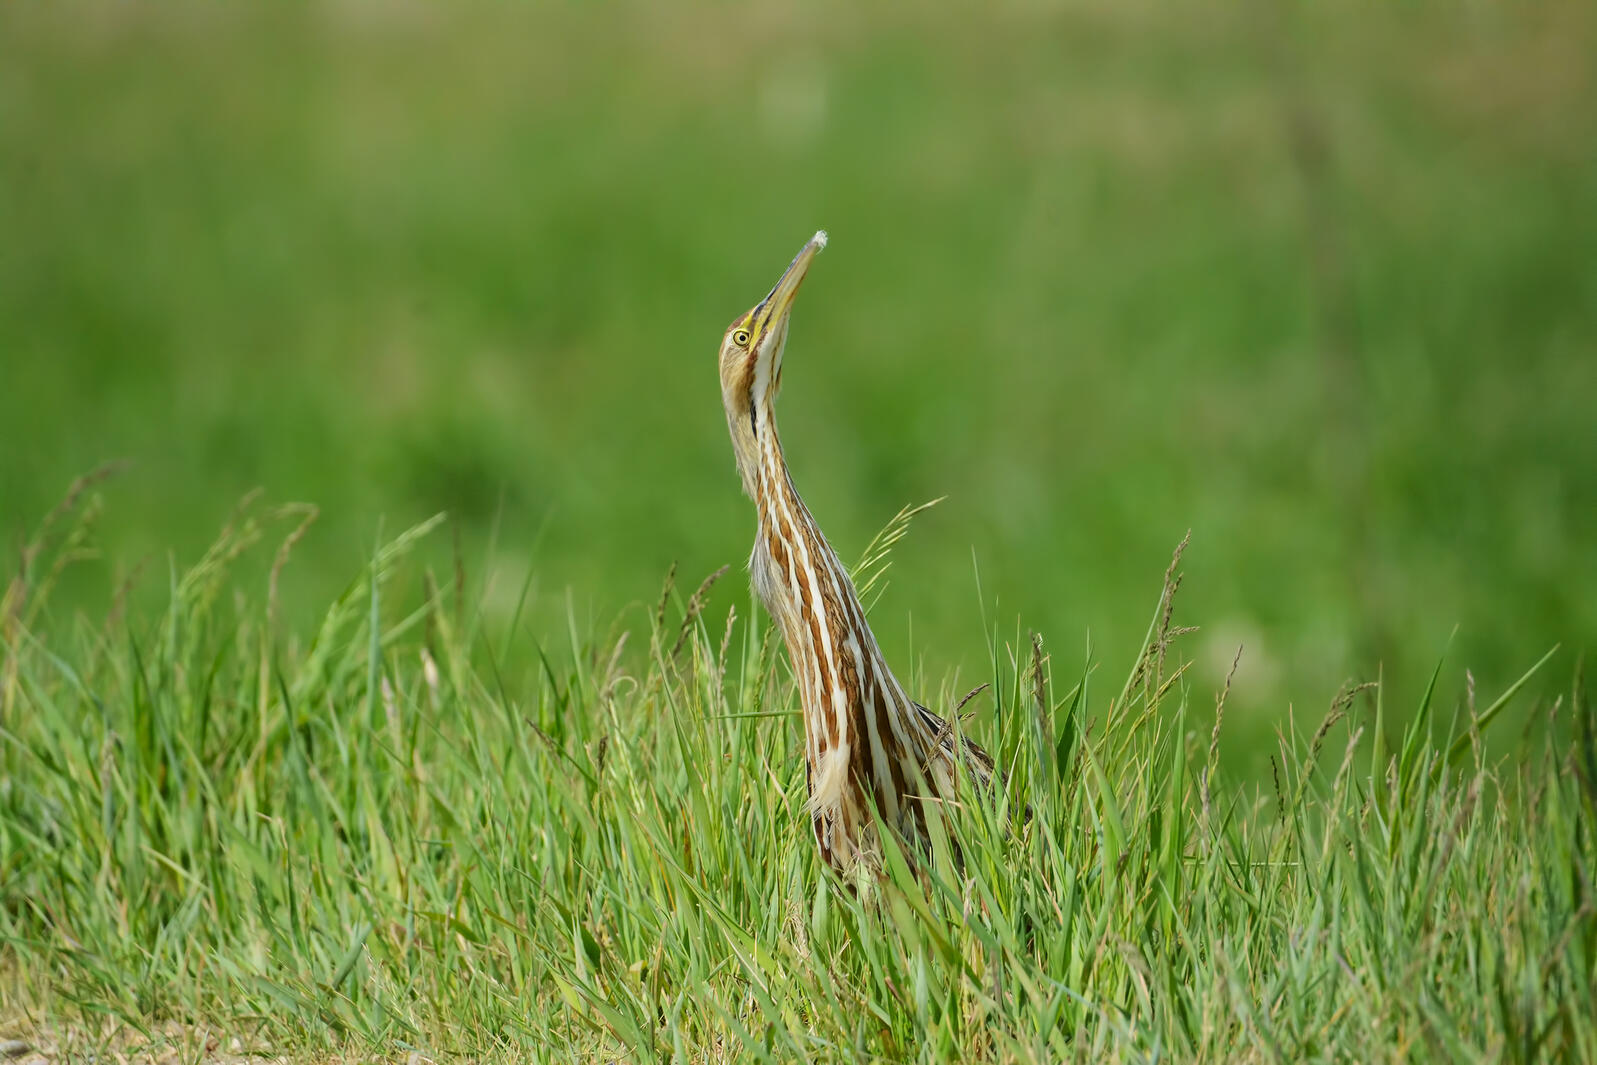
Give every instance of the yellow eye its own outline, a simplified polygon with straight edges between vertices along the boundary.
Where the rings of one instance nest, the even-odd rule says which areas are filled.
[[[746,346],[750,340],[750,335],[748,331],[739,329],[733,335],[734,342],[740,346]]]

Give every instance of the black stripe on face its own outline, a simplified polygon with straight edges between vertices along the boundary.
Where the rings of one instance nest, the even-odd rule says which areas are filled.
[[[748,402],[750,426],[750,432],[758,442],[758,435],[757,414],[754,393],[754,389],[756,378],[756,363],[758,356],[757,345],[751,339],[751,348],[748,360]]]

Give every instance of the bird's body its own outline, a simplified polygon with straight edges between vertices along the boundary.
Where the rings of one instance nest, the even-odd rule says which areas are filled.
[[[840,871],[874,859],[876,827],[872,807],[904,840],[924,842],[928,804],[952,800],[961,767],[985,783],[994,769],[987,752],[958,735],[951,725],[910,699],[885,661],[850,578],[792,483],[773,414],[792,298],[826,235],[820,232],[802,250],[768,297],[730,326],[722,345],[720,363],[723,399],[743,487],[757,505],[758,527],[750,568],[754,588],[781,631],[799,688],[803,711],[810,812],[822,858]]]

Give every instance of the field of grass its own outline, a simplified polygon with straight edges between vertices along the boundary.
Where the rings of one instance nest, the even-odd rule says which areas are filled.
[[[746,606],[720,617],[669,584],[644,640],[574,628],[568,655],[517,625],[498,632],[446,574],[416,581],[412,553],[430,525],[382,544],[308,639],[273,626],[270,598],[233,587],[228,566],[263,530],[245,513],[194,569],[173,576],[169,610],[147,625],[84,626],[47,646],[14,620],[7,633],[0,746],[0,915],[2,1031],[81,1061],[99,1049],[209,1062],[216,1047],[286,1059],[669,1061],[1597,1061],[1597,720],[1579,688],[1551,712],[1576,717],[1573,745],[1538,742],[1504,763],[1484,759],[1480,740],[1521,688],[1478,693],[1458,716],[1427,697],[1408,729],[1393,729],[1382,689],[1350,690],[1282,734],[1269,787],[1242,786],[1216,767],[1227,737],[1222,705],[1189,682],[1173,563],[1141,653],[1112,672],[995,636],[989,650],[996,718],[980,734],[1009,772],[998,797],[966,794],[951,823],[964,860],[912,865],[889,844],[886,877],[849,884],[822,870],[807,822],[796,698],[770,633]],[[30,618],[28,592],[12,586],[6,616]],[[959,694],[913,678],[943,708]],[[1355,726],[1349,708],[1368,700],[1374,720]]]
[[[1597,1060],[1597,756],[1583,667],[1597,634],[1597,8],[1589,4],[1074,2],[1062,4],[469,7],[64,4],[0,6],[0,746],[0,1030],[61,1058],[270,1056],[586,1060]],[[945,496],[900,543],[871,621],[914,694],[944,710],[983,682],[968,726],[1010,769],[1003,802],[970,801],[955,819],[963,865],[891,862],[884,881],[849,887],[821,874],[804,819],[797,697],[740,567],[754,522],[735,477],[713,370],[716,341],[817,226],[833,234],[796,307],[780,413],[796,482],[846,560],[904,506]],[[1159,578],[1190,529],[1179,596]]]
[[[545,631],[560,628],[570,603],[589,622],[642,624],[660,576],[674,560],[693,578],[747,557],[752,518],[736,487],[712,366],[718,339],[816,227],[834,237],[797,307],[781,411],[798,485],[846,557],[902,506],[947,496],[907,541],[877,625],[893,659],[980,671],[986,614],[1127,660],[1141,639],[1147,576],[1191,528],[1187,597],[1203,623],[1193,668],[1213,688],[1246,643],[1233,691],[1238,754],[1267,749],[1288,705],[1317,706],[1344,681],[1387,672],[1410,708],[1442,650],[1499,688],[1556,642],[1577,654],[1597,637],[1597,271],[1597,108],[1597,15],[1581,0],[1510,10],[1450,3],[1281,5],[1017,4],[1004,7],[706,6],[440,10],[415,5],[8,5],[0,14],[0,367],[0,530],[14,548],[80,472],[125,457],[93,545],[100,555],[53,598],[57,611],[100,616],[130,576],[132,601],[159,610],[170,561],[191,562],[246,492],[321,508],[281,586],[284,615],[308,624],[379,533],[447,510],[453,531],[425,549],[444,567],[453,543],[531,587],[524,609]],[[509,592],[484,606],[505,624],[517,601]],[[743,594],[731,579],[713,593],[722,613]]]

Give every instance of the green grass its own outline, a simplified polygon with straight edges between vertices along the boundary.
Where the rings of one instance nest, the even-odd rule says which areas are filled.
[[[884,878],[847,885],[821,869],[805,817],[796,697],[770,630],[746,602],[718,614],[670,583],[643,625],[556,633],[484,622],[481,577],[421,571],[414,554],[432,522],[382,543],[317,625],[300,631],[271,616],[276,579],[240,581],[233,568],[253,553],[293,565],[259,507],[245,506],[198,565],[169,572],[167,610],[100,622],[51,616],[49,578],[74,555],[93,488],[65,508],[6,597],[0,708],[0,1016],[77,1054],[127,1045],[119,1025],[203,1061],[206,1030],[297,1061],[335,1057],[609,1061],[1597,1060],[1597,751],[1592,707],[1578,689],[1536,715],[1563,719],[1503,761],[1484,761],[1479,739],[1520,686],[1450,706],[1429,697],[1401,730],[1379,688],[1346,691],[1282,733],[1263,788],[1216,769],[1228,732],[1218,700],[1190,680],[1173,562],[1140,655],[1115,663],[1019,632],[992,636],[983,711],[969,725],[1009,770],[1001,795],[965,797],[952,822],[964,860],[913,867],[889,846]],[[918,675],[912,687],[945,709],[962,693]]]
[[[1597,358],[1597,107],[1597,16],[1588,0],[1478,6],[1447,0],[1305,4],[1219,0],[862,6],[826,0],[789,15],[757,4],[447,6],[123,3],[0,4],[0,542],[14,548],[79,472],[119,457],[134,463],[109,485],[100,559],[69,574],[53,601],[100,617],[130,574],[132,602],[162,608],[169,551],[194,559],[244,492],[323,505],[280,586],[284,619],[307,626],[365,556],[379,514],[400,528],[447,510],[451,534],[423,547],[430,565],[448,567],[452,538],[507,577],[484,611],[508,626],[524,573],[533,575],[523,612],[541,630],[606,624],[652,593],[671,562],[694,574],[747,558],[752,520],[732,470],[713,366],[718,339],[817,227],[833,236],[796,309],[781,414],[797,485],[846,556],[906,502],[948,497],[901,549],[902,580],[876,619],[889,654],[983,672],[983,612],[1130,660],[1142,635],[1145,580],[1191,528],[1187,605],[1205,628],[1193,641],[1194,679],[1216,688],[1245,642],[1230,701],[1236,768],[1262,772],[1285,706],[1315,707],[1350,675],[1390,677],[1393,714],[1410,713],[1450,635],[1483,686],[1500,690],[1548,646],[1597,647]],[[722,616],[743,594],[727,580],[709,603]],[[1551,674],[1532,682],[1545,699],[1564,687]],[[1462,697],[1462,675],[1448,671],[1441,693]]]
[[[0,1037],[37,1030],[82,1057],[151,1036],[203,1058],[206,1028],[307,1061],[339,1056],[769,1059],[1594,1060],[1593,724],[1578,665],[1597,643],[1597,272],[1597,8],[1584,0],[1519,5],[1139,3],[479,6],[108,4],[0,4],[0,539],[0,786]],[[796,482],[846,558],[905,502],[946,497],[893,551],[895,580],[871,614],[889,657],[927,704],[946,709],[984,681],[970,728],[1010,766],[1007,807],[972,801],[956,820],[963,856],[850,893],[820,873],[804,819],[796,699],[739,567],[751,538],[715,396],[714,343],[817,226],[834,237],[797,306],[781,413]],[[1186,529],[1192,538],[1174,614],[1157,578]],[[74,475],[120,457],[130,462],[52,511]],[[442,527],[391,543],[441,511]]]

